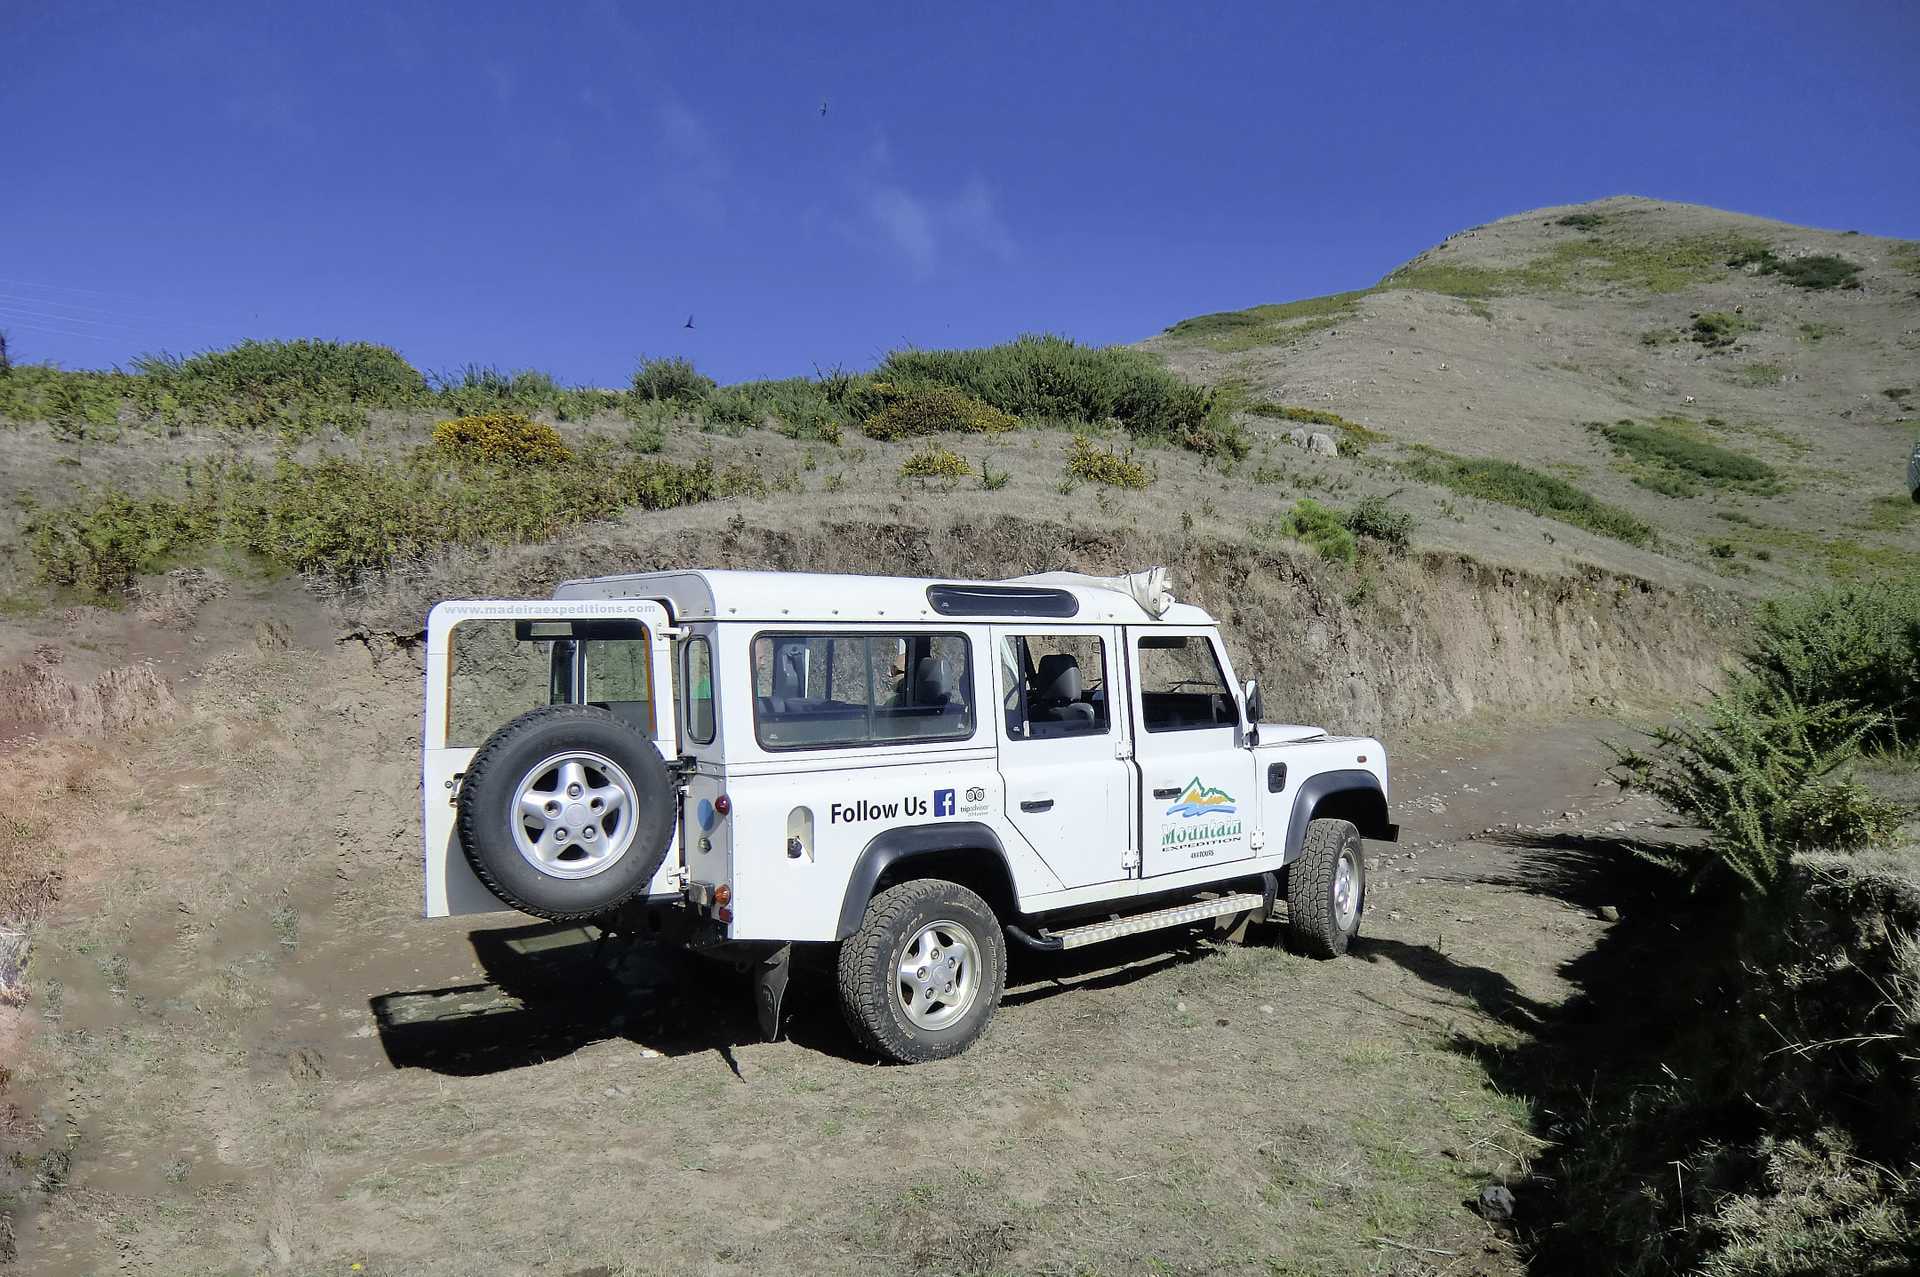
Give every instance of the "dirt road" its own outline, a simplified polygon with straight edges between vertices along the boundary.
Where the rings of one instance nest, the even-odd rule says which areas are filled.
[[[519,918],[421,922],[405,777],[336,775],[326,803],[276,812],[337,854],[299,855],[292,888],[261,872],[216,902],[148,895],[126,910],[106,891],[42,942],[41,1043],[21,1072],[39,1096],[41,1181],[20,1205],[16,1269],[55,1276],[103,1271],[365,1273],[847,1272],[1510,1273],[1521,1267],[1506,1240],[1465,1206],[1486,1181],[1513,1172],[1535,1147],[1526,1097],[1500,1093],[1474,1052],[1528,1034],[1568,991],[1559,970],[1607,928],[1576,870],[1592,836],[1654,816],[1599,786],[1602,723],[1491,727],[1400,755],[1393,793],[1404,842],[1375,848],[1367,924],[1348,960],[1314,963],[1275,947],[1153,937],[1068,958],[1019,955],[996,1026],[970,1055],[921,1068],[882,1067],[861,1056],[840,1024],[825,979],[803,973],[790,996],[790,1039],[760,1043],[741,982],[729,972],[642,946],[595,948],[584,934]],[[142,818],[165,824],[168,804],[243,802],[218,770],[147,777]],[[385,829],[344,835],[356,812]]]

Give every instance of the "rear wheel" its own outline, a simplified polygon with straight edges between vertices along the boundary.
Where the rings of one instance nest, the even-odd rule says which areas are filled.
[[[841,1004],[848,1025],[867,1047],[896,1062],[915,1063],[950,1057],[965,1051],[986,1030],[1005,984],[1005,942],[1000,923],[985,901],[963,886],[943,880],[921,879],[894,886],[872,898],[860,929],[841,946],[837,971]]]
[[[1334,819],[1315,819],[1307,826],[1302,856],[1287,867],[1288,933],[1289,946],[1308,956],[1325,959],[1342,955],[1358,930],[1365,905],[1365,860],[1358,831],[1351,822]]]

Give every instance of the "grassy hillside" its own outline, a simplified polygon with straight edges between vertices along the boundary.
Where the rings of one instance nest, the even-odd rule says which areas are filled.
[[[1816,576],[1861,577],[1915,571],[1920,544],[1920,508],[1907,498],[1904,461],[1920,429],[1920,243],[1813,230],[1708,209],[1625,197],[1524,213],[1457,234],[1361,290],[1186,319],[1144,344],[1183,376],[1240,401],[1257,427],[1279,405],[1361,423],[1375,437],[1366,457],[1375,471],[1613,531],[1615,538],[1656,547],[1673,580],[1704,569],[1736,588],[1770,589]],[[1621,515],[1596,513],[1583,497]]]

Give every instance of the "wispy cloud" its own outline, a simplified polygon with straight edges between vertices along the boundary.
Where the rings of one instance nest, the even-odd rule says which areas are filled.
[[[663,157],[661,194],[671,204],[688,217],[711,221],[722,219],[726,211],[724,186],[729,172],[725,154],[707,123],[682,100],[670,91],[660,100],[654,115]]]
[[[917,194],[897,184],[882,182],[866,184],[862,194],[862,212],[867,226],[916,279],[926,279],[951,262],[987,258],[1004,263],[1016,254],[1015,242],[999,212],[993,190],[984,180],[975,176],[954,194],[934,197]]]

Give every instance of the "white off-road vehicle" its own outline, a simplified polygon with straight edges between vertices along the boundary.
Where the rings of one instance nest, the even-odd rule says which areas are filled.
[[[1258,685],[1237,683],[1216,623],[1200,609],[1173,601],[1161,570],[1112,579],[1057,573],[997,582],[724,571],[663,571],[566,582],[549,601],[444,601],[429,616],[423,744],[425,911],[431,918],[502,909],[670,939],[752,966],[763,1029],[776,1033],[793,945],[835,946],[841,1007],[860,1040],[895,1061],[923,1061],[959,1054],[983,1033],[1003,990],[1008,940],[1038,950],[1064,950],[1161,928],[1264,920],[1283,903],[1290,942],[1312,956],[1338,956],[1359,927],[1367,893],[1361,837],[1392,841],[1385,751],[1378,741],[1262,722]]]

